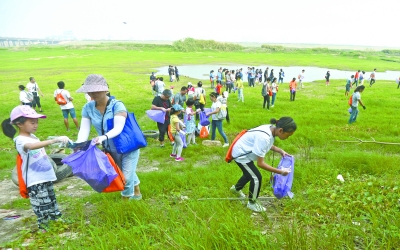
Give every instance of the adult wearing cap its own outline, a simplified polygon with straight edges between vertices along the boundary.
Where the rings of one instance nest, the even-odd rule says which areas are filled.
[[[162,92],[161,96],[156,96],[153,100],[151,108],[153,110],[160,110],[164,112],[165,112],[165,121],[166,122],[162,123],[157,122],[157,126],[159,131],[159,137],[160,147],[164,147],[164,142],[165,134],[168,130],[168,126],[170,123],[170,116],[169,112],[171,108],[171,103],[170,99],[171,95],[171,91],[167,89]]]
[[[115,146],[112,139],[120,134],[124,127],[127,115],[127,110],[123,103],[107,96],[107,92],[109,91],[107,83],[103,76],[95,74],[91,74],[86,79],[83,85],[75,92],[80,92],[87,93],[94,100],[85,104],[82,110],[82,116],[80,130],[78,136],[77,142],[82,142],[88,140],[91,125],[93,125],[99,136],[93,139],[98,144],[103,144],[103,146],[111,155],[118,166],[122,169],[126,182],[124,189],[121,193],[123,199],[140,200],[142,197],[139,186],[140,181],[136,173],[136,169],[140,153],[140,149],[128,153],[122,154],[117,153]],[[109,131],[107,127],[107,120],[113,118],[114,122],[114,128]]]

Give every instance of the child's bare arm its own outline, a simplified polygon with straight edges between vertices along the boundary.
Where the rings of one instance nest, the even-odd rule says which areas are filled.
[[[34,143],[26,143],[24,146],[24,150],[27,151],[28,149],[31,150],[37,149],[48,146],[52,144],[57,142],[68,143],[69,139],[67,136],[62,136],[49,140],[36,142]]]

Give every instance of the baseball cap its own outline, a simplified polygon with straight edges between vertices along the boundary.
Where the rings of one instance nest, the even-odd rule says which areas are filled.
[[[182,106],[178,104],[175,104],[171,107],[176,111],[184,110],[183,109],[183,107]]]
[[[11,122],[20,117],[33,118],[46,118],[46,116],[41,114],[37,114],[36,111],[29,106],[27,105],[21,105],[16,107],[11,111],[10,120]]]

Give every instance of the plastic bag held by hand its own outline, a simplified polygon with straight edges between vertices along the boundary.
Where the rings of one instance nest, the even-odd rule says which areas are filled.
[[[86,151],[81,150],[74,153],[64,158],[62,162],[72,167],[73,174],[86,181],[94,190],[98,192],[102,192],[105,188],[109,186],[112,181],[118,176],[114,168],[110,163],[107,157],[101,150],[97,148],[95,143],[93,140],[90,145]]]
[[[289,174],[285,176],[280,174],[276,174],[273,176],[272,183],[273,192],[275,196],[279,199],[280,199],[286,196],[290,196],[288,197],[291,198],[295,195],[291,192],[292,182],[293,184],[294,168],[294,157],[292,156],[286,156],[281,159],[281,160],[277,168],[283,170],[287,169],[291,169],[290,170]]]
[[[165,120],[165,112],[161,110],[147,110],[146,113],[149,118],[159,123],[160,123],[164,124]]]

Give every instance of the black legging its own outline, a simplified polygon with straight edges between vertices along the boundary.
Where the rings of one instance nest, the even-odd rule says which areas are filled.
[[[230,94],[233,86],[233,83],[231,82],[227,82],[226,85],[226,92],[227,90]]]
[[[167,132],[169,123],[170,123],[169,120],[166,119],[164,123],[157,123],[157,125],[159,132],[159,141],[162,142],[164,141],[164,139],[166,132]]]
[[[247,163],[239,163],[235,161],[236,163],[241,169],[243,173],[242,177],[240,178],[235,186],[236,190],[240,190],[249,182],[250,182],[249,191],[249,200],[254,202],[258,197],[260,192],[260,190],[262,183],[262,176],[258,169],[252,161]]]
[[[271,108],[270,107],[270,97],[268,94],[264,96],[263,108],[265,108],[265,104],[267,103],[267,109]]]

